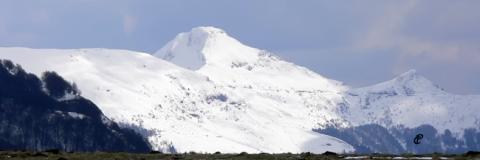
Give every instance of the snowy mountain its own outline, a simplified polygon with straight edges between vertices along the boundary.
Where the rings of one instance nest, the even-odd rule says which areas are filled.
[[[57,72],[68,80],[76,83],[84,96],[90,99],[99,106],[106,116],[119,123],[137,130],[147,137],[155,149],[170,151],[174,149],[179,152],[193,151],[198,152],[242,152],[302,152],[307,151],[322,153],[328,150],[338,152],[352,152],[353,148],[341,140],[312,131],[319,121],[326,124],[328,120],[334,119],[335,115],[322,111],[322,107],[333,106],[328,97],[341,96],[337,93],[328,93],[299,90],[269,89],[258,90],[244,86],[231,86],[215,82],[212,78],[196,72],[185,69],[145,53],[120,50],[98,49],[83,49],[67,50],[45,49],[9,48],[0,48],[0,58],[11,59],[37,74],[47,70],[52,70]],[[304,101],[312,98],[320,99],[325,105],[304,105]]]
[[[411,146],[411,134],[425,128],[443,133],[447,128],[455,139],[455,143],[444,143],[445,139],[439,139],[439,145],[446,146],[433,151],[440,151],[457,146],[463,150],[480,146],[480,135],[470,129],[480,129],[479,102],[479,96],[465,96],[449,94],[412,70],[389,81],[368,87],[355,89],[344,85],[340,82],[326,78],[306,68],[283,60],[272,53],[245,45],[230,36],[223,30],[212,27],[197,27],[188,32],[179,34],[153,55],[133,51],[106,49],[76,49],[70,50],[14,48],[0,48],[0,58],[10,59],[38,75],[46,70],[52,70],[57,72],[68,80],[76,83],[84,96],[99,106],[106,116],[127,127],[131,127],[146,136],[155,149],[166,151],[194,152],[303,152],[307,151],[321,153],[325,151],[344,152],[360,151],[377,152],[412,152],[423,151]],[[365,137],[365,135],[378,135],[373,137]],[[466,145],[473,139],[474,143]],[[474,136],[464,136],[468,133]],[[384,134],[389,135],[379,139]]]
[[[424,77],[420,75],[413,69],[389,81],[368,87],[351,90],[347,92],[346,101],[350,107],[344,113],[344,118],[349,120],[354,125],[358,125],[372,123],[380,124],[387,127],[402,125],[406,127],[415,127],[424,124],[429,124],[442,131],[447,129],[461,137],[464,129],[475,127],[476,128],[480,127],[480,95],[456,95],[448,93]],[[361,115],[369,115],[367,116],[359,116]]]
[[[470,150],[480,150],[480,132],[480,95],[457,95],[451,94],[445,91],[426,78],[420,75],[415,70],[411,70],[402,74],[391,80],[382,83],[367,87],[349,90],[344,95],[345,101],[339,104],[342,117],[349,122],[349,127],[325,128],[317,130],[321,133],[327,134],[341,139],[355,146],[358,152],[402,153],[406,152],[423,153],[441,152],[458,153]],[[425,143],[419,146],[412,143],[413,138],[420,133],[425,135]],[[374,142],[380,139],[383,139],[382,145],[376,145]],[[372,141],[371,143],[367,143],[368,139]]]
[[[269,94],[277,97],[289,106],[302,105],[308,108],[312,108],[308,114],[313,120],[311,126],[322,128],[333,125],[337,128],[351,128],[375,125],[382,126],[389,135],[394,130],[398,132],[415,129],[424,125],[433,126],[439,133],[433,136],[441,135],[445,131],[452,132],[456,140],[465,142],[464,131],[468,129],[479,128],[480,116],[478,117],[480,100],[480,96],[463,96],[450,94],[412,70],[400,75],[392,80],[368,87],[355,89],[350,89],[339,82],[327,79],[307,69],[285,61],[266,51],[246,46],[236,40],[220,29],[212,27],[200,27],[193,29],[189,32],[182,33],[157,52],[155,56],[167,60],[208,77],[217,84],[231,87],[243,95],[256,95]],[[423,150],[416,148],[408,148],[406,144],[410,143],[412,135],[397,135],[396,139],[384,143],[403,143],[395,149],[382,146],[377,148],[385,148],[389,150],[380,150],[385,153],[392,152],[399,153],[403,152],[442,151],[448,150],[445,148],[426,147],[434,150]],[[459,146],[463,144],[449,144],[457,148],[470,149],[464,142],[464,147]],[[366,132],[374,135],[373,130],[368,130],[369,127],[364,127]],[[449,146],[440,139],[442,146]],[[252,89],[250,90],[242,90],[237,87]],[[286,101],[296,97],[297,100]],[[276,102],[275,106],[283,106]],[[194,67],[186,64],[196,64]],[[302,94],[287,94],[293,92]],[[197,63],[190,63],[193,59]]]
[[[173,40],[154,54],[156,56],[163,59],[206,76],[216,83],[227,85],[232,85],[242,87],[252,87],[264,89],[303,90],[316,90],[336,93],[344,91],[346,88],[341,83],[325,78],[318,74],[313,72],[306,68],[284,61],[278,57],[266,51],[250,47],[229,36],[227,33],[220,29],[212,27],[197,27],[188,32],[178,34]],[[304,83],[297,83],[300,81]]]

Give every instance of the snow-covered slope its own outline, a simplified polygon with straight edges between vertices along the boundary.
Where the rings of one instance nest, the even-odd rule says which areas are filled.
[[[188,32],[181,33],[156,53],[154,55],[205,76],[220,87],[227,88],[244,97],[246,101],[256,109],[260,109],[264,112],[273,116],[280,116],[286,114],[297,116],[298,119],[303,119],[295,125],[305,128],[315,128],[324,126],[331,123],[341,126],[346,124],[337,113],[337,109],[336,104],[342,100],[342,94],[348,88],[339,82],[328,79],[308,69],[283,60],[269,52],[250,47],[229,36],[225,31],[214,27],[197,27]],[[199,62],[194,64],[200,64],[193,67],[187,64],[191,61]],[[274,106],[274,110],[265,110],[270,107]],[[290,120],[284,123],[292,123]],[[278,123],[278,121],[271,123]]]
[[[338,152],[349,152],[353,150],[351,146],[336,138],[317,133],[311,130],[317,121],[324,121],[332,118],[326,113],[322,113],[328,118],[320,118],[309,116],[311,110],[319,108],[306,107],[303,103],[305,97],[290,97],[290,95],[305,94],[291,90],[271,90],[252,91],[255,89],[242,86],[229,86],[213,81],[210,77],[188,70],[145,53],[122,50],[100,49],[77,49],[69,50],[47,49],[9,48],[0,48],[0,58],[9,59],[20,64],[26,69],[38,75],[47,70],[52,70],[57,72],[68,80],[76,83],[84,96],[96,103],[107,116],[117,122],[126,124],[134,128],[145,128],[146,130],[139,129],[149,140],[156,149],[168,150],[172,145],[179,152],[213,152],[217,151],[226,152],[301,152],[308,151],[321,153],[328,150]],[[315,98],[323,98],[319,95]]]
[[[410,70],[389,81],[363,88],[353,89],[346,93],[346,108],[343,113],[344,117],[355,126],[374,123],[387,127],[392,127],[401,125],[412,128],[425,124],[431,125],[441,132],[447,129],[455,133],[457,137],[462,136],[463,130],[469,128],[480,128],[480,95],[456,95],[448,93],[424,77],[420,75],[414,70]]]

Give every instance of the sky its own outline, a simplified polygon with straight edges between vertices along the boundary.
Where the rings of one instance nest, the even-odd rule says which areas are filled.
[[[177,34],[198,26],[213,26],[223,29],[230,35],[247,45],[273,52],[284,59],[306,67],[326,77],[344,82],[352,87],[362,87],[388,80],[399,74],[413,69],[451,93],[462,94],[480,94],[480,13],[478,0],[401,0],[396,1],[378,0],[364,0],[360,1],[350,0],[305,0],[299,1],[285,0],[122,0],[1,0],[0,5],[0,47],[58,48],[106,48],[125,49],[153,53],[164,45]]]

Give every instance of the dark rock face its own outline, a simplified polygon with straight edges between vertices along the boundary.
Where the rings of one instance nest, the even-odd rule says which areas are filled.
[[[385,153],[390,154],[413,153],[424,154],[437,152],[442,153],[464,153],[471,150],[480,150],[480,131],[473,129],[466,129],[463,136],[459,138],[453,136],[451,132],[448,130],[443,131],[443,133],[439,133],[435,128],[430,125],[423,125],[413,128],[407,128],[402,126],[390,128],[386,128],[376,124],[369,124],[360,126],[348,128],[344,128],[328,127],[324,129],[316,129],[314,131],[332,136],[340,139],[350,144],[355,148],[357,153]],[[420,140],[421,144],[415,144],[413,141],[417,134],[423,134],[423,138]]]
[[[116,151],[139,152],[150,152],[150,146],[144,138],[132,130],[121,128],[115,123],[106,118],[96,105],[90,101],[80,96],[79,90],[54,72],[47,72],[43,74],[42,79],[37,78],[35,75],[27,73],[19,66],[7,60],[0,60],[0,150],[29,150],[40,151],[52,149],[57,149],[65,151]]]

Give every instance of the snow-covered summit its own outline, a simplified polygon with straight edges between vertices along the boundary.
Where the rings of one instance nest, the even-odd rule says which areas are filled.
[[[477,106],[479,103],[478,95],[471,95],[465,96],[455,95],[447,92],[420,74],[415,70],[410,70],[390,80],[371,86],[355,89],[350,89],[347,96],[345,97],[350,107],[344,112],[345,118],[349,120],[354,125],[370,124],[372,123],[379,124],[385,127],[392,127],[401,125],[412,128],[425,124],[431,125],[441,132],[448,129],[459,136],[461,136],[464,129],[469,128],[477,128],[480,121],[476,113],[480,112]]]
[[[381,92],[389,92],[393,94],[405,95],[409,96],[417,94],[441,94],[446,92],[431,81],[426,78],[418,73],[414,68],[408,71],[399,75],[391,80],[371,86],[364,88],[358,89],[358,91]]]
[[[306,90],[319,90],[333,92],[339,92],[345,89],[345,86],[336,81],[328,79],[308,69],[283,60],[270,52],[245,45],[229,35],[221,29],[213,27],[197,27],[188,32],[180,33],[170,42],[153,55],[171,62],[182,67],[193,70],[206,76],[216,82],[224,85],[254,88],[256,87],[264,89],[285,89]]]
[[[166,45],[154,54],[155,56],[179,65],[179,66],[193,70],[198,70],[206,64],[228,64],[234,61],[253,61],[258,56],[251,54],[254,49],[244,45],[237,40],[229,36],[226,32],[221,29],[213,27],[197,27],[188,32],[180,33]]]

